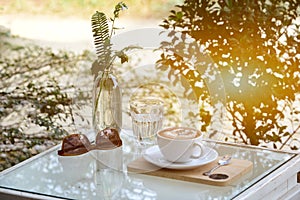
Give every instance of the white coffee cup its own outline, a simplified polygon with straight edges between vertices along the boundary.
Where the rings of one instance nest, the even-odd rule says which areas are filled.
[[[198,130],[192,128],[184,127],[173,127],[169,128],[163,129],[157,132],[157,142],[160,150],[165,159],[171,162],[188,162],[194,159],[198,159],[204,156],[205,146],[201,143],[203,134]]]

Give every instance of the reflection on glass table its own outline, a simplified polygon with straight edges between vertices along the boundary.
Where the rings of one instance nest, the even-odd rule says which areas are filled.
[[[69,158],[60,158],[57,154],[58,146],[33,158],[5,171],[1,172],[0,177],[0,191],[18,195],[28,196],[28,194],[37,195],[42,195],[48,198],[53,197],[65,199],[215,199],[228,199],[237,198],[266,177],[270,175],[275,170],[296,156],[296,154],[281,152],[277,152],[264,149],[208,141],[204,142],[209,146],[217,151],[220,156],[227,154],[232,155],[232,158],[248,160],[253,162],[253,169],[228,186],[216,186],[198,183],[194,183],[134,173],[130,173],[126,171],[128,163],[140,157],[143,150],[137,148],[131,131],[123,130],[121,135],[123,141],[123,145],[122,149],[117,149],[107,162],[103,164],[97,162],[97,152],[92,151],[77,157]],[[115,161],[121,159],[121,170],[117,170],[109,166]]]

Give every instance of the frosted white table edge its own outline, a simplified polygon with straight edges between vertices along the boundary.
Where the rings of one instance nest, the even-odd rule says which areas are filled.
[[[295,199],[295,196],[300,196],[299,187],[299,183],[297,183],[297,174],[300,170],[300,153],[274,171],[266,177],[260,180],[252,186],[245,191],[234,198],[234,200],[255,199]],[[53,200],[64,199],[66,198],[60,198],[48,196],[40,194],[34,194],[30,192],[20,191],[11,189],[1,188],[0,186],[0,199],[5,198],[6,200],[10,200],[41,199]],[[61,145],[57,145],[45,151],[20,163],[1,172],[0,171],[0,176],[5,175],[5,174],[31,162],[57,149]],[[248,146],[246,147],[250,148],[253,146]]]

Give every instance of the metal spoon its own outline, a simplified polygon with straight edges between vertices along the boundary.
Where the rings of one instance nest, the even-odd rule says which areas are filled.
[[[208,171],[203,173],[203,175],[207,176],[212,175],[210,174],[218,168],[225,165],[229,164],[231,159],[231,156],[225,155],[225,156],[221,158],[218,162],[218,165],[217,165]]]

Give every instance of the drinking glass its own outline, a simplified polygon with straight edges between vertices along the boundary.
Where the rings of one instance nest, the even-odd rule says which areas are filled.
[[[134,136],[139,144],[142,146],[154,144],[156,140],[155,139],[157,131],[161,129],[163,124],[163,111],[164,113],[163,101],[158,98],[149,97],[147,98],[142,98],[134,99],[130,101],[130,112],[132,120],[132,127]]]

